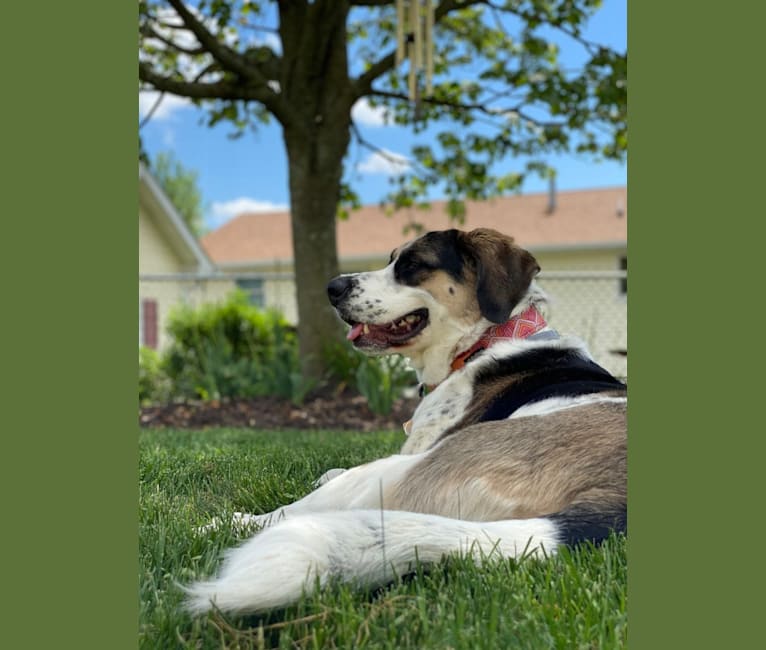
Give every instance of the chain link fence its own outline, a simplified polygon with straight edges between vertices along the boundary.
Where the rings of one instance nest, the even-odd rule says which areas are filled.
[[[538,283],[548,296],[547,320],[559,333],[575,335],[584,341],[597,362],[619,378],[627,380],[627,271],[543,271],[537,278]],[[139,288],[143,306],[147,299],[158,300],[157,335],[161,348],[165,341],[164,327],[167,315],[174,305],[180,302],[197,305],[222,299],[237,286],[251,295],[251,302],[261,307],[272,307],[278,309],[292,322],[296,322],[295,289],[292,275],[286,273],[274,274],[250,274],[206,277],[175,275],[141,275]],[[144,318],[140,316],[139,336],[143,338]]]
[[[538,277],[538,283],[548,296],[547,321],[561,334],[569,334],[581,338],[587,345],[595,361],[620,379],[627,380],[627,271],[543,271]]]

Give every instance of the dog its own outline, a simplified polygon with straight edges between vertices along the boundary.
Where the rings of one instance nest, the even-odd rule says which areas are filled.
[[[371,589],[451,553],[461,553],[479,562],[490,558],[553,554],[560,545],[602,541],[614,531],[627,534],[627,387],[594,362],[580,339],[560,335],[544,321],[545,298],[533,279],[540,270],[534,256],[497,231],[482,228],[466,232],[453,229],[428,233],[392,252],[388,265],[379,271],[342,275],[329,282],[327,294],[339,317],[350,326],[347,337],[358,350],[375,355],[398,353],[408,357],[421,383],[423,397],[406,429],[408,435],[400,453],[347,470],[332,470],[319,479],[320,486],[301,500],[264,515],[237,515],[236,524],[263,529],[229,553],[217,578],[188,587],[187,607],[196,614],[214,607],[234,613],[253,613],[289,605],[314,586],[340,580]]]

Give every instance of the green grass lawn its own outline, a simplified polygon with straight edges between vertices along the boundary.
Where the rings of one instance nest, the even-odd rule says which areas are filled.
[[[221,551],[237,543],[237,536],[227,527],[201,537],[193,529],[232,511],[261,513],[297,499],[311,490],[312,481],[329,468],[352,466],[398,450],[403,433],[357,434],[342,432],[272,432],[222,429],[201,432],[175,431],[142,431],[140,439],[140,612],[139,635],[141,648],[452,648],[477,649],[530,648],[624,648],[627,637],[625,540],[617,536],[599,548],[578,548],[545,560],[499,561],[479,568],[455,556],[427,572],[421,571],[375,593],[361,593],[340,584],[306,597],[294,606],[262,617],[225,617],[217,613],[195,619],[181,610],[182,593],[176,585],[215,573]]]

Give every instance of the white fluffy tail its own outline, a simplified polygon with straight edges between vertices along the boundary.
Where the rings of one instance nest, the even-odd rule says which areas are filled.
[[[242,545],[228,552],[218,578],[195,584],[186,589],[189,596],[187,607],[194,613],[203,613],[213,606],[227,612],[248,613],[286,606],[298,600],[304,590],[311,589],[317,582],[323,587],[330,579],[353,583],[361,587],[377,587],[411,571],[417,562],[425,564],[436,562],[448,553],[462,553],[479,561],[487,557],[517,557],[524,553],[532,554],[542,547],[546,553],[554,553],[557,546],[557,526],[548,519],[526,519],[491,522],[471,522],[430,515],[400,511],[353,510],[298,516],[284,520],[257,534]]]

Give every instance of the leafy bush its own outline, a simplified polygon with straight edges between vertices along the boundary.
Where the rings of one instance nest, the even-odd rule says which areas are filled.
[[[291,399],[296,405],[303,402],[308,393],[316,387],[316,382],[305,379],[300,371],[300,361],[296,335],[293,328],[276,328],[274,332],[273,354],[268,362],[260,368],[261,372],[259,386],[262,394],[275,395]]]
[[[152,348],[141,346],[139,350],[139,362],[138,395],[140,404],[167,401],[171,393],[171,383],[162,367],[160,354]]]
[[[397,355],[386,357],[372,357],[361,363],[357,369],[356,376],[356,385],[360,393],[365,397],[372,412],[381,415],[390,413],[394,401],[402,394],[403,390],[415,382],[414,374],[402,357]]]
[[[359,366],[365,358],[365,355],[355,350],[351,345],[343,343],[333,343],[325,346],[323,353],[328,375],[328,380],[336,384],[340,390],[348,386],[356,390],[356,373]]]
[[[347,385],[353,388],[366,398],[369,407],[372,412],[381,415],[390,413],[394,401],[401,396],[405,389],[418,383],[416,376],[403,357],[396,355],[381,357],[370,357],[357,351],[347,344],[339,344],[327,347],[326,356],[330,377],[341,385]]]
[[[170,315],[168,331],[173,341],[165,357],[163,365],[173,384],[175,397],[188,398],[217,399],[223,397],[250,397],[274,394],[300,403],[313,385],[305,381],[300,374],[296,332],[278,312],[268,310],[264,311],[249,304],[245,293],[236,291],[222,303],[202,305],[196,309],[188,306],[180,306]]]
[[[198,399],[245,398],[271,395],[289,399],[299,405],[317,385],[307,380],[301,374],[296,330],[277,311],[259,309],[249,304],[246,293],[235,291],[224,302],[205,304],[199,307],[179,306],[171,313],[167,330],[172,342],[163,356],[148,348],[141,348],[139,368],[139,399],[142,403],[167,401],[173,399]],[[325,380],[356,391],[365,397],[370,408],[375,414],[387,414],[404,389],[417,383],[415,375],[402,357],[368,357],[347,344],[335,344],[327,348],[324,356],[330,371]]]

